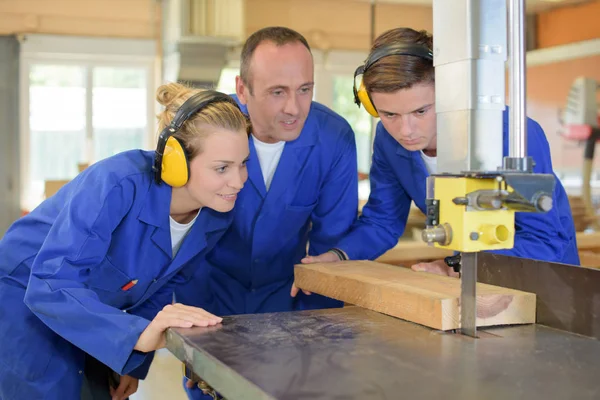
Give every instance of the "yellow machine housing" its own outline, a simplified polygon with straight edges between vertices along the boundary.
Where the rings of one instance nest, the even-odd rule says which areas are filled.
[[[447,240],[442,243],[435,243],[436,247],[445,248],[462,252],[473,252],[487,250],[509,249],[513,247],[515,230],[514,229],[515,211],[508,209],[497,209],[486,211],[472,209],[468,206],[453,203],[454,198],[464,198],[468,194],[480,190],[494,190],[498,188],[498,182],[492,178],[476,178],[451,176],[447,177],[436,176],[434,182],[435,199],[439,202],[439,227],[445,228]]]

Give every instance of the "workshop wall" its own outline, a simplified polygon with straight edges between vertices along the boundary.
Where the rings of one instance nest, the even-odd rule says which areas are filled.
[[[537,33],[537,40],[538,48],[544,48],[582,41],[600,37],[600,24],[597,22],[600,15],[600,0],[596,0],[585,3],[557,9],[538,14]]]
[[[141,38],[158,38],[160,23],[160,2],[152,0],[3,0],[0,3],[0,34],[37,33],[90,36]]]
[[[574,142],[562,138],[558,133],[560,129],[559,111],[565,107],[570,88],[577,77],[583,76],[595,79],[600,83],[600,56],[594,56],[529,67],[527,71],[527,111],[528,115],[538,121],[545,131],[550,143],[554,166],[577,171],[581,169],[583,161],[583,147]],[[595,157],[596,170],[600,170],[600,157]]]
[[[3,0],[0,3],[0,34],[34,33],[141,38],[158,38],[160,19],[160,2],[152,0]],[[332,48],[350,50],[367,48],[370,42],[371,6],[368,2],[350,2],[346,0],[246,0],[247,33],[265,26],[276,24],[289,26],[305,34],[315,48]],[[600,37],[600,26],[597,22],[597,17],[600,13],[600,0],[539,13],[537,23],[537,42],[540,49]],[[382,3],[376,6],[375,17],[375,35],[397,26],[410,26],[420,29],[432,30],[432,7]]]
[[[269,25],[280,25],[287,26],[300,32],[306,37],[312,47],[324,50],[332,49],[347,50],[365,50],[369,48],[371,41],[371,5],[367,2],[353,2],[345,0],[246,0],[246,19],[247,35]],[[432,31],[433,20],[431,7],[390,4],[377,4],[375,11],[375,32],[376,36],[389,29],[401,26],[409,26],[415,29],[424,29]]]

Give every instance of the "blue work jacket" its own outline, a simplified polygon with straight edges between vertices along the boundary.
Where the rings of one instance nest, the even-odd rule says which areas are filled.
[[[197,270],[197,274],[191,282],[176,289],[177,302],[198,306],[220,315],[285,311],[342,306],[342,302],[314,294],[307,296],[300,292],[295,299],[289,296],[294,274],[294,266],[307,254],[316,255],[327,251],[346,234],[358,215],[358,183],[356,146],[353,132],[346,120],[323,105],[313,102],[303,129],[297,139],[286,143],[270,187],[267,192],[252,137],[250,141],[250,157],[248,163],[249,180],[238,196],[232,225],[217,245],[207,256],[208,269]],[[204,289],[207,283],[211,290]]]
[[[351,233],[340,242],[337,246],[346,252],[351,259],[375,259],[397,244],[399,237],[403,234],[412,200],[425,214],[426,179],[429,175],[419,151],[410,151],[401,146],[385,129],[380,121],[377,127],[370,178],[371,191],[369,199]],[[532,213],[518,212],[515,216],[515,243],[512,249],[493,251],[495,253],[532,259],[579,265],[579,260],[575,230],[567,195],[557,177],[553,197],[553,209],[547,213]],[[534,172],[539,173],[553,174],[549,144],[541,127],[533,120],[527,118],[528,154],[535,162]],[[503,150],[505,157],[508,153],[508,110],[503,112]]]
[[[139,336],[159,311],[172,301],[173,287],[191,276],[194,268],[200,268],[202,258],[222,235],[231,222],[232,213],[220,213],[207,208],[203,209],[173,260],[169,216],[172,188],[166,184],[158,185],[153,181],[152,167],[153,153],[138,150],[122,153],[92,165],[29,214],[14,223],[0,242],[0,399],[79,399],[86,352],[120,374],[144,377],[152,354],[133,350]]]

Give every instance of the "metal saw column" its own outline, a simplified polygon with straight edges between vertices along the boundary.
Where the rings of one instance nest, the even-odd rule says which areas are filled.
[[[467,0],[433,0],[434,31],[434,58],[436,94],[437,138],[437,174],[454,174],[496,171],[502,166],[503,133],[502,114],[505,107],[505,63],[507,59],[506,32],[506,0],[487,0],[483,1]],[[461,305],[461,332],[476,338],[477,322],[476,314],[477,253],[462,252]],[[448,230],[464,230],[466,226],[455,226]],[[448,240],[452,241],[452,233],[448,233]],[[440,192],[434,197],[439,199]]]
[[[460,173],[464,171],[495,171],[502,166],[502,113],[505,107],[505,63],[507,59],[507,13],[506,0],[433,0],[434,68],[435,72],[437,127],[437,157],[438,173]]]

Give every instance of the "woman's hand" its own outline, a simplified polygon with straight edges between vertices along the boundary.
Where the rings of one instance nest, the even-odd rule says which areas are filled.
[[[156,316],[141,334],[134,348],[136,350],[143,352],[149,352],[165,347],[165,333],[166,329],[173,327],[189,328],[195,326],[207,327],[216,325],[222,321],[222,318],[215,316],[200,308],[188,306],[176,303],[165,306]]]

